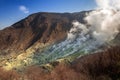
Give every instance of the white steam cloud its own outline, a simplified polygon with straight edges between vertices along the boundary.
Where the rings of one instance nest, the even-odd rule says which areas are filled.
[[[119,4],[120,6],[120,1],[118,0],[96,0],[96,1],[98,5],[98,10],[90,12],[86,17],[85,19],[90,26],[91,29],[93,33],[93,36],[99,41],[105,43],[103,42],[109,41],[113,39],[114,39],[114,38],[119,32],[120,24],[119,19],[120,21],[120,13],[119,9],[120,11],[120,7]]]
[[[105,41],[109,41],[113,39],[114,39],[114,38],[119,31],[118,30],[119,26],[120,28],[120,21],[119,23],[120,17],[120,12],[117,12],[111,9],[110,10],[106,9],[103,10],[102,8],[102,10],[94,11],[90,13],[89,14],[85,19],[90,26],[90,29],[93,33],[93,35],[97,40],[105,42]]]
[[[97,42],[102,44],[106,42],[110,41],[115,38],[115,36],[119,33],[120,23],[120,1],[118,0],[96,0],[96,1],[98,5],[97,9],[91,12],[86,15],[85,20],[86,21],[88,25],[90,25],[88,30],[87,31],[91,34],[93,38],[95,38]],[[81,27],[87,28],[87,26],[83,24],[79,23],[77,23],[78,26]],[[74,26],[76,26],[76,23],[75,21]],[[71,30],[73,30],[72,28]],[[82,25],[79,25],[80,24]],[[68,36],[69,38],[69,35]]]
[[[99,8],[109,8],[118,9],[119,11],[120,7],[120,0],[96,0],[96,2]]]
[[[83,35],[87,34],[88,30],[85,25],[82,24],[76,21],[74,21],[73,24],[73,26],[69,32],[67,38],[68,40],[73,41],[80,35],[82,36]]]
[[[119,33],[120,25],[120,0],[96,0],[97,5],[98,5],[97,9],[93,11],[88,13],[84,19],[87,23],[88,26],[89,24],[89,27],[84,24],[77,22],[73,22],[73,26],[74,24],[73,28],[71,28],[70,32],[68,34],[68,39],[72,39],[75,40],[73,39],[77,37],[76,36],[80,34],[85,35],[83,34],[90,33],[88,34],[92,35],[93,38],[96,39],[97,42],[102,44],[106,42],[110,41],[115,38],[115,36]],[[72,33],[78,33],[79,28],[80,29],[82,29],[81,33],[77,34],[69,34]]]

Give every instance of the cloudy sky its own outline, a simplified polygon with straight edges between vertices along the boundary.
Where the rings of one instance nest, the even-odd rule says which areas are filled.
[[[24,18],[33,13],[40,12],[78,12],[84,10],[89,10],[94,9],[96,5],[95,6],[95,1],[93,0],[0,0],[0,29],[5,28],[3,27],[7,27],[20,20]]]

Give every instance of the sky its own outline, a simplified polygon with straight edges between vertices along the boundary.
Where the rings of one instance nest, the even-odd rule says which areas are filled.
[[[95,8],[96,6],[95,1],[93,0],[0,0],[0,29],[2,29],[11,25],[15,23],[16,22],[17,22],[31,14],[39,12],[58,12],[62,13],[67,12],[73,13],[71,12],[79,12],[85,10],[90,10]]]

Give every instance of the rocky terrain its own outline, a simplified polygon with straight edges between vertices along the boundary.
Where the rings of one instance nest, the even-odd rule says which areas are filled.
[[[70,29],[73,25],[72,22],[74,21],[78,21],[82,23],[85,23],[84,18],[87,12],[90,12],[88,11],[82,11],[84,12],[68,13],[52,13],[42,12],[33,14],[18,22],[2,30],[0,30],[0,45],[1,43],[0,50],[0,56],[1,66],[5,66],[5,68],[10,69],[18,67],[22,67],[26,65],[38,64],[40,63],[44,61],[42,61],[40,62],[41,58],[41,51],[50,46],[53,44],[55,44],[65,40],[67,36],[67,34]],[[40,55],[39,57],[36,55]]]
[[[1,72],[5,74],[9,74],[10,75],[6,75],[0,74],[0,79],[3,80],[8,80],[5,78],[11,78],[11,80],[15,79],[18,80],[22,80],[21,78],[27,79],[30,80],[43,80],[43,78],[46,80],[114,80],[118,79],[119,80],[120,67],[119,63],[120,59],[119,55],[120,47],[119,49],[120,39],[120,33],[117,34],[113,40],[106,42],[102,45],[98,46],[99,45],[95,38],[92,36],[92,32],[88,31],[86,34],[87,29],[89,29],[90,25],[91,24],[85,24],[87,23],[84,19],[86,15],[87,14],[92,11],[82,11],[84,12],[68,13],[52,13],[42,12],[33,14],[18,22],[0,31],[0,68]],[[78,26],[87,26],[87,28],[83,28]],[[36,72],[29,72],[33,70],[36,70]],[[64,70],[68,71],[69,75],[67,74]],[[21,72],[23,75],[23,72],[25,76],[21,75]],[[38,77],[42,74],[41,78]],[[69,79],[65,79],[66,76]],[[74,75],[70,77],[69,74],[70,75]],[[119,47],[114,47],[114,46],[118,46]],[[73,24],[71,23],[76,22]],[[80,34],[83,33],[82,35]],[[72,35],[72,40],[71,38]],[[6,70],[8,71],[3,71]],[[60,75],[58,74],[61,73]]]

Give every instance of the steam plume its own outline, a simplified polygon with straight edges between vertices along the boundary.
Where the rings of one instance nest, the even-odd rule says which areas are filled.
[[[120,10],[119,12],[120,7],[119,4],[120,6],[120,1],[118,0],[96,0],[98,6],[96,10],[91,12],[86,15],[85,20],[86,21],[88,25],[90,25],[89,29],[89,33],[90,31],[92,35],[99,43],[104,43],[111,40],[115,38],[115,37],[119,32],[120,24],[119,19],[120,21]],[[81,26],[87,27],[83,24],[82,24],[78,26],[80,26],[83,25]]]
[[[119,32],[119,30],[118,30],[120,26],[120,21],[119,23],[120,17],[120,10],[119,12],[120,7],[119,4],[120,6],[120,1],[118,0],[96,0],[96,1],[98,5],[98,10],[94,11],[93,11],[87,15],[87,17],[85,19],[90,26],[91,24],[91,29],[93,32],[93,36],[98,40],[101,42],[109,41],[113,39],[114,39],[114,38]]]
[[[96,49],[107,42],[108,42],[115,38],[115,36],[119,33],[120,25],[120,1],[118,0],[96,0],[98,7],[93,11],[88,13],[84,19],[87,23],[85,24],[83,24],[77,21],[72,22],[73,26],[68,33],[67,38],[66,40],[60,43],[56,44],[55,44],[45,51],[43,53],[40,59],[42,59],[44,56],[44,59],[51,61],[53,61],[59,58],[67,56],[71,54],[77,53],[81,53],[81,52],[85,54],[88,53],[92,52],[99,49]]]
[[[81,39],[85,39],[86,41],[84,43],[80,41],[77,42],[80,42],[79,46],[83,46],[81,45],[86,44],[86,46],[84,46],[84,50],[88,52],[89,51],[95,49],[100,46],[114,39],[119,32],[120,24],[120,8],[119,4],[120,6],[120,1],[116,0],[96,0],[96,2],[98,6],[94,11],[88,13],[84,19],[87,23],[87,25],[88,25],[90,26],[86,26],[86,24],[84,24],[80,23],[76,21],[77,22],[73,22],[73,29],[72,27],[68,34],[68,39],[67,37],[68,41],[70,38],[72,42],[73,41],[77,38],[78,38],[77,40],[80,38]],[[79,30],[79,29],[81,29],[80,33]],[[82,35],[80,36],[78,37],[78,35]],[[89,39],[88,37],[89,35]]]

